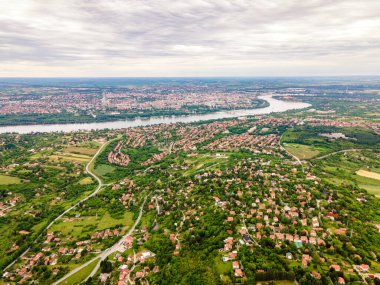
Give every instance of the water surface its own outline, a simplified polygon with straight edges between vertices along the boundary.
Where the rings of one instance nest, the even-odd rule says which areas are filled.
[[[309,107],[310,104],[301,102],[285,101],[275,99],[270,96],[260,96],[257,98],[265,100],[269,103],[268,107],[256,109],[248,109],[240,110],[222,111],[205,114],[199,114],[179,116],[162,116],[130,119],[104,122],[82,123],[56,124],[19,125],[11,126],[0,126],[0,133],[8,133],[13,132],[23,134],[39,132],[66,132],[84,130],[117,129],[132,127],[143,126],[158,124],[166,124],[182,122],[186,123],[209,120],[238,117],[242,116],[268,114],[276,112],[284,112],[290,110],[301,109]]]

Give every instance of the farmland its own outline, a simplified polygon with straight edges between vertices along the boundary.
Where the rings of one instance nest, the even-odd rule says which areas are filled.
[[[285,143],[284,145],[287,150],[294,155],[300,159],[309,159],[314,157],[321,153],[320,152],[320,151],[311,146],[299,144],[289,143]]]
[[[17,184],[21,183],[21,180],[17,177],[16,177],[5,175],[0,174],[0,185],[2,185]]]

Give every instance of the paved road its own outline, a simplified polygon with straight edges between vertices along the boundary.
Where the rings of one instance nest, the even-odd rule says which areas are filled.
[[[103,144],[98,150],[88,163],[85,168],[86,172],[92,176],[98,183],[98,185],[96,189],[90,194],[63,212],[44,228],[44,230],[46,230],[50,228],[54,223],[76,207],[81,203],[92,197],[98,193],[99,191],[103,186],[103,184],[100,178],[98,177],[91,171],[90,166],[107,145],[118,138],[109,141]],[[23,256],[30,250],[30,246],[28,249],[24,251],[21,255],[16,258],[6,267],[5,267],[4,271],[8,269],[16,262],[18,258]],[[41,234],[34,240],[34,244],[37,240],[41,235]]]
[[[100,147],[96,153],[88,163],[85,168],[86,172],[92,176],[98,183],[97,189],[84,198],[69,208],[67,209],[51,222],[46,228],[47,229],[51,227],[55,222],[61,218],[66,214],[78,206],[79,204],[84,202],[90,198],[96,195],[104,185],[100,178],[93,173],[90,169],[91,165],[94,161],[107,145],[115,139],[112,140],[105,143]]]
[[[135,229],[138,223],[139,223],[143,213],[143,209],[147,199],[146,195],[142,204],[138,217],[133,225],[123,237],[116,243],[111,247],[107,249],[100,254],[99,253],[100,259],[100,261],[105,259],[106,257],[115,252],[124,252],[126,248],[124,247],[123,242],[127,236],[131,235]],[[98,270],[100,266],[100,262],[98,262],[97,266],[96,266],[87,278],[92,277],[95,275]]]
[[[140,211],[138,217],[133,225],[123,237],[116,243],[112,246],[113,247],[108,248],[87,262],[76,268],[60,279],[54,283],[52,285],[56,285],[62,282],[82,269],[88,265],[96,260],[98,260],[98,261],[95,267],[90,274],[86,279],[95,275],[98,270],[100,266],[100,262],[106,258],[108,256],[113,253],[118,251],[121,252],[125,251],[125,248],[123,244],[123,240],[134,231],[142,216],[144,207],[147,199],[147,196],[146,196],[141,206]]]
[[[296,156],[291,153],[284,147],[283,146],[281,143],[282,137],[283,139],[283,134],[282,134],[279,140],[279,145],[280,149],[284,151],[289,155],[295,159],[302,168],[302,171],[305,172],[304,167],[300,159]]]

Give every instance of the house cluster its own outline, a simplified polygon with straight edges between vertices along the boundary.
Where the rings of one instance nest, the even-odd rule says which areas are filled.
[[[62,262],[61,259],[70,260],[78,260],[89,253],[97,253],[96,246],[100,240],[120,235],[120,229],[107,229],[102,231],[94,233],[91,237],[91,239],[75,241],[72,237],[63,237],[60,232],[53,232],[51,231],[47,232],[46,237],[40,250],[36,252],[29,251],[29,252],[21,257],[22,262],[17,266],[13,272],[8,272],[8,279],[11,280],[11,276],[21,278],[21,282],[26,282],[33,274],[33,268],[37,265],[45,265],[53,267],[53,273],[57,273],[57,269]]]
[[[8,192],[6,197],[3,202],[1,200],[0,203],[0,217],[2,217],[6,215],[8,213],[12,211],[12,208],[16,206],[16,204],[22,200],[22,197],[18,195],[13,195],[12,192]]]
[[[245,149],[257,154],[261,153],[268,154],[278,154],[278,143],[279,137],[276,135],[269,135],[265,136],[259,135],[252,135],[248,133],[244,133],[244,134],[228,136],[215,140],[204,147],[207,149],[219,151],[228,151],[234,149]]]
[[[337,120],[325,119],[310,117],[308,117],[303,121],[307,124],[311,126],[327,126],[340,128],[347,127],[360,127],[364,128],[371,129],[378,132],[380,129],[380,124],[375,122],[357,121],[345,121]]]
[[[145,277],[152,273],[156,273],[159,271],[159,267],[155,264],[152,268],[146,264],[147,259],[148,260],[154,259],[156,255],[150,251],[147,250],[130,255],[125,259],[121,256],[116,256],[117,261],[119,265],[118,285],[125,285],[133,283],[136,281]],[[138,267],[138,269],[135,268]]]
[[[91,239],[93,240],[100,239],[104,239],[120,235],[120,230],[116,228],[112,230],[108,229],[98,232],[96,232],[91,235]]]
[[[252,93],[252,94],[233,92],[235,93],[212,90],[214,91],[196,90],[188,90],[185,95],[182,90],[171,89],[170,91],[162,93],[156,93],[156,90],[147,89],[136,89],[125,92],[121,91],[117,92],[110,92],[104,93],[102,99],[103,105],[109,109],[126,110],[141,110],[164,109],[162,110],[173,109],[177,110],[184,108],[198,106],[205,106],[212,109],[215,108],[231,109],[242,108],[249,108],[253,106],[252,100],[257,96]]]
[[[124,154],[121,150],[122,150],[123,142],[121,141],[114,147],[113,151],[108,154],[108,162],[112,164],[116,164],[122,166],[128,166],[130,159],[128,155]]]
[[[24,88],[19,89],[19,94],[15,95],[13,94],[0,94],[0,112],[3,114],[53,114],[65,112],[72,113],[77,113],[80,111],[88,111],[94,109],[101,109],[101,102],[94,96],[89,87],[89,92],[85,92],[82,88],[81,92],[76,92],[70,88],[57,88],[45,87],[39,86],[41,87],[32,87],[24,89]],[[34,92],[34,96],[30,96],[30,92]],[[61,96],[64,92],[65,96]]]
[[[234,272],[235,277],[239,277],[240,278],[244,277],[244,274],[243,267],[239,261],[238,260],[238,249],[240,245],[238,243],[237,247],[233,237],[229,237],[224,240],[224,245],[223,249],[220,249],[223,255],[222,258],[223,262],[227,262],[231,261],[231,265]]]
[[[291,161],[284,161],[280,163],[260,156],[256,158],[241,159],[234,165],[228,168],[213,170],[206,170],[188,178],[186,182],[181,181],[181,187],[175,193],[169,188],[162,191],[159,199],[160,210],[166,216],[182,208],[189,209],[182,213],[187,222],[183,230],[193,230],[204,214],[203,207],[192,199],[192,192],[194,188],[209,185],[210,181],[219,187],[208,189],[214,206],[225,213],[224,223],[229,226],[223,248],[220,249],[223,261],[231,264],[235,277],[245,277],[243,264],[239,258],[239,250],[242,245],[250,247],[260,246],[261,242],[271,240],[275,248],[285,250],[285,259],[298,261],[303,268],[311,270],[314,259],[327,266],[332,265],[337,272],[338,265],[326,255],[313,255],[310,249],[320,252],[335,251],[332,241],[341,237],[349,235],[350,231],[341,221],[342,215],[334,209],[334,194],[324,187],[321,191],[319,178],[312,173],[308,171],[300,175],[301,169],[297,168]],[[175,244],[181,230],[176,234],[170,234],[170,240]],[[156,209],[154,200],[150,209]],[[315,272],[314,277],[318,278],[321,273]],[[166,203],[175,199],[176,203]],[[181,226],[176,222],[177,230]],[[256,268],[262,272],[264,268]],[[184,204],[178,206],[179,201]],[[345,265],[345,270],[350,269]]]

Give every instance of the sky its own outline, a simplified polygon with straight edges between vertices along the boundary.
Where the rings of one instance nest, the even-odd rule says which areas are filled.
[[[0,77],[87,77],[204,76],[275,76],[380,75],[380,0],[374,0],[184,0],[27,0],[0,0]]]

